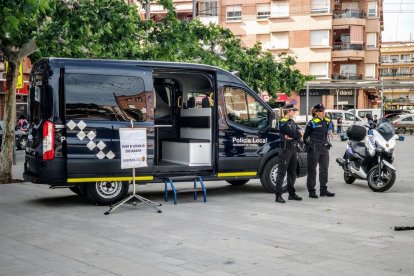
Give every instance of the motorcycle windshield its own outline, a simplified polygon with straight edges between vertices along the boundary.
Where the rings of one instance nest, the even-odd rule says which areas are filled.
[[[378,133],[387,141],[389,141],[395,134],[394,128],[393,127],[390,123],[386,122],[379,125],[379,127],[377,129]]]

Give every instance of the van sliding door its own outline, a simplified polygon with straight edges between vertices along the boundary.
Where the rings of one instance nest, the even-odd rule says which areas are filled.
[[[68,182],[86,182],[101,181],[109,177],[130,176],[132,170],[121,170],[119,133],[119,129],[131,127],[131,120],[135,127],[142,127],[147,129],[147,147],[148,167],[137,169],[137,175],[148,175],[152,174],[154,139],[153,116],[152,102],[153,98],[153,92],[151,71],[144,68],[116,68],[116,70],[107,68],[65,68],[63,89],[65,96],[65,111],[67,167]]]

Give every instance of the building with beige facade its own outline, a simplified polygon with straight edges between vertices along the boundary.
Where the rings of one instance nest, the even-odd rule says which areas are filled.
[[[414,81],[414,42],[383,42],[380,53],[381,57],[380,70],[380,75],[384,81],[397,81],[401,82]],[[385,101],[388,108],[393,109],[391,108],[398,109],[414,105],[414,88],[395,88],[393,89],[384,89],[384,96],[386,97]]]
[[[358,108],[377,108],[378,89],[341,89],[341,82],[359,82],[379,79],[379,62],[381,38],[381,33],[383,29],[382,0],[365,0],[359,1],[337,0],[248,0],[199,0],[195,2],[197,6],[197,16],[204,22],[215,22],[229,29],[240,38],[244,46],[252,46],[257,42],[261,42],[264,49],[271,51],[275,56],[283,52],[296,57],[297,67],[302,73],[314,76],[317,82],[332,83],[332,88],[316,89],[311,89],[310,106],[320,102],[331,108],[353,108],[355,94]],[[305,94],[303,90],[292,94],[289,100],[297,103],[300,107],[301,113],[305,113]],[[189,1],[179,0],[173,0],[178,5]]]

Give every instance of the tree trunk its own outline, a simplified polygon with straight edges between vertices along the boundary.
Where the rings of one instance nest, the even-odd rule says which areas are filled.
[[[5,100],[5,104],[3,122],[3,132],[1,148],[0,175],[0,184],[12,182],[12,169],[13,151],[15,146],[14,133],[15,135],[16,113],[16,88],[19,70],[18,69],[22,60],[15,56],[11,56],[8,60],[8,68],[6,76],[6,82],[7,88]]]

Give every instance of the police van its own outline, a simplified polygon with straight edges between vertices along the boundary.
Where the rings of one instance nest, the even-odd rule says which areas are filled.
[[[86,194],[96,204],[110,204],[116,202],[127,195],[132,176],[131,170],[121,170],[119,129],[133,127],[147,129],[147,167],[136,169],[136,181],[143,183],[163,182],[169,176],[183,179],[200,176],[205,180],[224,180],[234,185],[242,185],[255,178],[260,178],[263,187],[266,192],[274,192],[278,157],[283,144],[273,126],[275,115],[271,108],[239,78],[224,70],[206,65],[164,62],[46,58],[34,64],[30,78],[28,143],[26,149],[24,169],[24,179],[31,182],[66,187],[78,194]],[[297,176],[306,175],[306,153],[300,152],[298,160]]]

